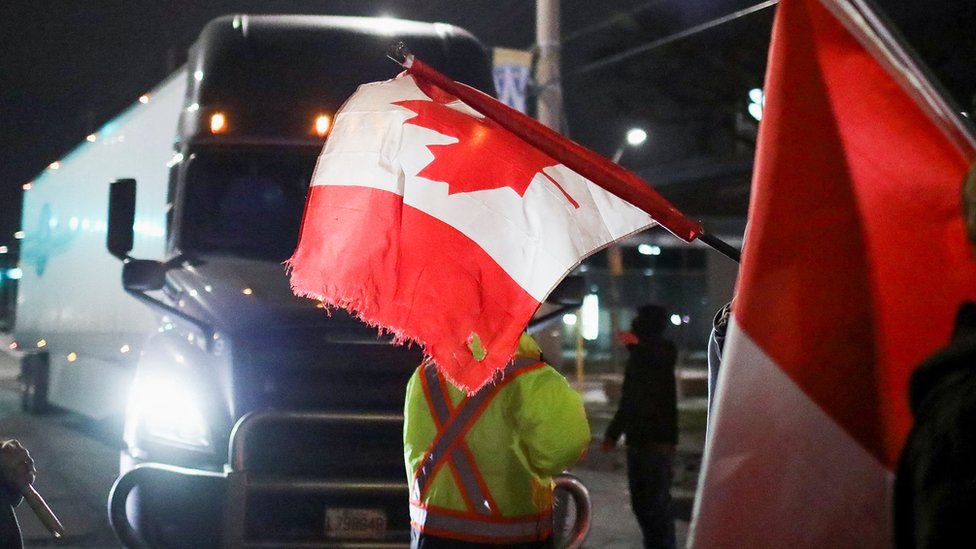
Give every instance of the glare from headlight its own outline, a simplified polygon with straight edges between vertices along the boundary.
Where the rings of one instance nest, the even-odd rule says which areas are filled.
[[[210,447],[209,429],[191,384],[174,377],[158,376],[146,376],[136,380],[132,393],[129,409],[129,424],[137,430],[138,435],[169,442],[199,448]]]

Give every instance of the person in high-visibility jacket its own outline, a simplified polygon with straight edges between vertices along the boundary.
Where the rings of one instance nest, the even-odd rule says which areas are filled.
[[[427,549],[497,545],[528,548],[552,546],[552,477],[580,460],[589,444],[590,432],[581,397],[556,370],[542,361],[540,349],[531,337],[523,333],[514,362],[495,380],[470,397],[445,379],[431,361],[421,365],[408,382],[404,415],[404,456],[410,491],[410,512],[413,548]]]

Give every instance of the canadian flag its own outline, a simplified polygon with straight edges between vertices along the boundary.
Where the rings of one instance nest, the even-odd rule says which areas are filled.
[[[906,388],[913,366],[948,342],[957,306],[976,297],[976,262],[967,248],[959,192],[966,168],[974,156],[972,140],[907,56],[883,36],[878,20],[859,0],[781,0],[774,25],[745,247],[700,483],[690,544],[694,547],[889,547],[892,539],[892,484],[894,467],[911,422]]]
[[[651,226],[655,221],[646,213],[598,187],[436,87],[418,82],[413,75],[403,74],[393,80],[362,85],[337,114],[335,124],[314,172],[298,247],[290,261],[293,291],[351,311],[363,320],[393,333],[398,339],[419,342],[450,380],[470,392],[478,389],[511,361],[520,334],[544,298],[583,258],[618,239]]]

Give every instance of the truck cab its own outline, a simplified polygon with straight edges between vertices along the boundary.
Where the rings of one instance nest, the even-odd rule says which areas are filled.
[[[210,21],[191,50],[187,64],[39,180],[25,204],[25,219],[40,218],[27,232],[26,262],[47,255],[43,265],[25,276],[20,341],[43,341],[51,357],[50,396],[54,404],[96,417],[125,413],[120,477],[110,503],[116,527],[160,547],[239,546],[249,543],[366,543],[385,546],[410,540],[402,451],[401,418],[405,383],[422,358],[419,349],[395,345],[349,315],[292,295],[284,263],[296,246],[309,181],[336,111],[361,83],[392,78],[400,69],[384,56],[390,45],[402,39],[420,57],[455,79],[491,93],[493,88],[488,57],[476,38],[453,26],[380,18],[233,15]],[[50,255],[59,230],[71,224],[106,232],[109,251],[84,248],[78,235],[63,246],[94,272],[68,275],[73,263]],[[74,322],[43,315],[43,305],[66,310],[47,296],[57,283],[70,287]],[[68,186],[80,176],[105,178],[81,191]],[[102,334],[97,352],[85,329]],[[90,217],[66,214],[83,203]]]

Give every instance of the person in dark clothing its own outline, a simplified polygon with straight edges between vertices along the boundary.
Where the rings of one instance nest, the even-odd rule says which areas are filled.
[[[21,489],[33,483],[35,478],[34,463],[26,449],[16,440],[8,440],[0,443],[0,547],[7,548],[23,548],[21,533],[14,509],[22,500]]]
[[[895,483],[895,511],[896,545],[899,549],[949,547],[972,537],[970,520],[976,515],[976,392],[976,303],[968,302],[960,307],[951,344],[927,359],[916,369],[910,381],[909,398],[915,422],[900,456]]]
[[[971,544],[971,521],[976,515],[976,392],[976,303],[966,300],[958,309],[949,345],[923,361],[912,375],[909,388],[909,401],[915,421],[903,448],[896,473],[894,505],[895,545],[898,549],[918,548],[955,547]],[[967,175],[963,188],[963,211],[967,234],[976,258],[976,163]]]
[[[636,343],[628,345],[629,356],[626,368],[620,405],[605,434],[603,449],[608,452],[615,447],[622,434],[626,436],[629,487],[632,507],[642,531],[645,548],[674,548],[676,543],[670,490],[672,474],[672,462],[678,435],[675,372],[677,353],[675,345],[662,336],[667,324],[666,309],[656,305],[647,305],[639,308],[632,325],[632,333],[637,339]]]

